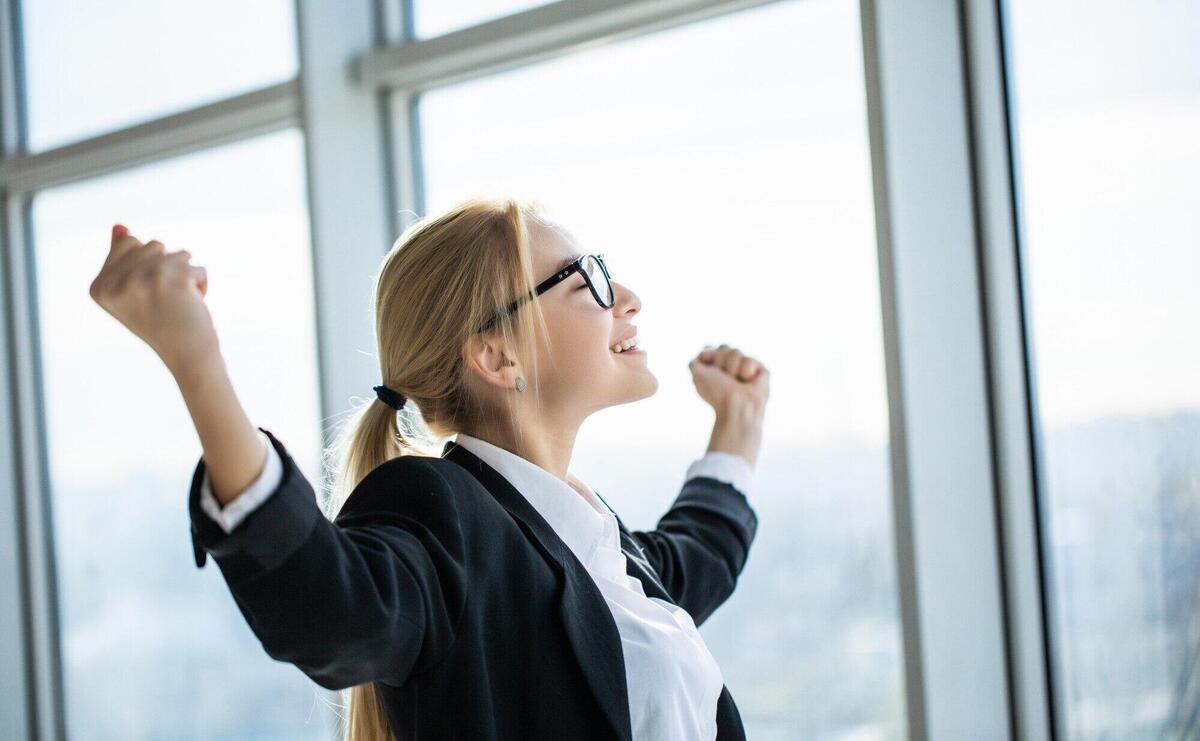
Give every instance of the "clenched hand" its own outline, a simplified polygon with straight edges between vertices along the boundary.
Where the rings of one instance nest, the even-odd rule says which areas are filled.
[[[138,337],[148,344],[173,372],[191,361],[213,351],[218,343],[213,321],[204,300],[207,290],[206,268],[190,264],[191,254],[185,250],[167,252],[163,243],[157,240],[143,243],[129,233],[127,228],[118,224],[113,228],[109,252],[98,274],[90,285],[89,293],[97,303]]]

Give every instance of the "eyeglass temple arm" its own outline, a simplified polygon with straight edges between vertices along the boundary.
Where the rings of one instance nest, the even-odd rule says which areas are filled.
[[[476,331],[480,332],[485,331],[492,326],[501,318],[510,314],[526,301],[530,300],[534,296],[541,294],[571,273],[576,271],[583,272],[580,266],[583,259],[589,255],[583,255],[577,260],[555,274],[538,284],[533,294],[529,294],[514,301],[501,313],[492,317]],[[611,278],[604,260],[604,253],[594,254],[604,271],[606,277]]]

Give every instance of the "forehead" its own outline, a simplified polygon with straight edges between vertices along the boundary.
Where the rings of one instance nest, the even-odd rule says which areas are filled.
[[[584,251],[577,241],[564,226],[542,216],[543,220],[529,219],[529,227],[535,271],[540,277],[555,272],[574,260]]]

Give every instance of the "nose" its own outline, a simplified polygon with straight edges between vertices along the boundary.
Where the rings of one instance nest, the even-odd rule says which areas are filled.
[[[633,315],[639,312],[641,307],[641,301],[639,296],[629,288],[616,281],[610,281],[613,287],[614,299],[614,304],[613,308],[614,314],[619,316],[625,314]]]

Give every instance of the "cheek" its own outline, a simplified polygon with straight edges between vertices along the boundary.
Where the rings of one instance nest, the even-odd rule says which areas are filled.
[[[577,364],[584,366],[593,366],[607,361],[610,353],[606,344],[612,333],[611,324],[604,316],[597,317],[597,312],[577,312],[573,321],[561,328],[556,337],[556,346],[561,348],[563,354]]]

